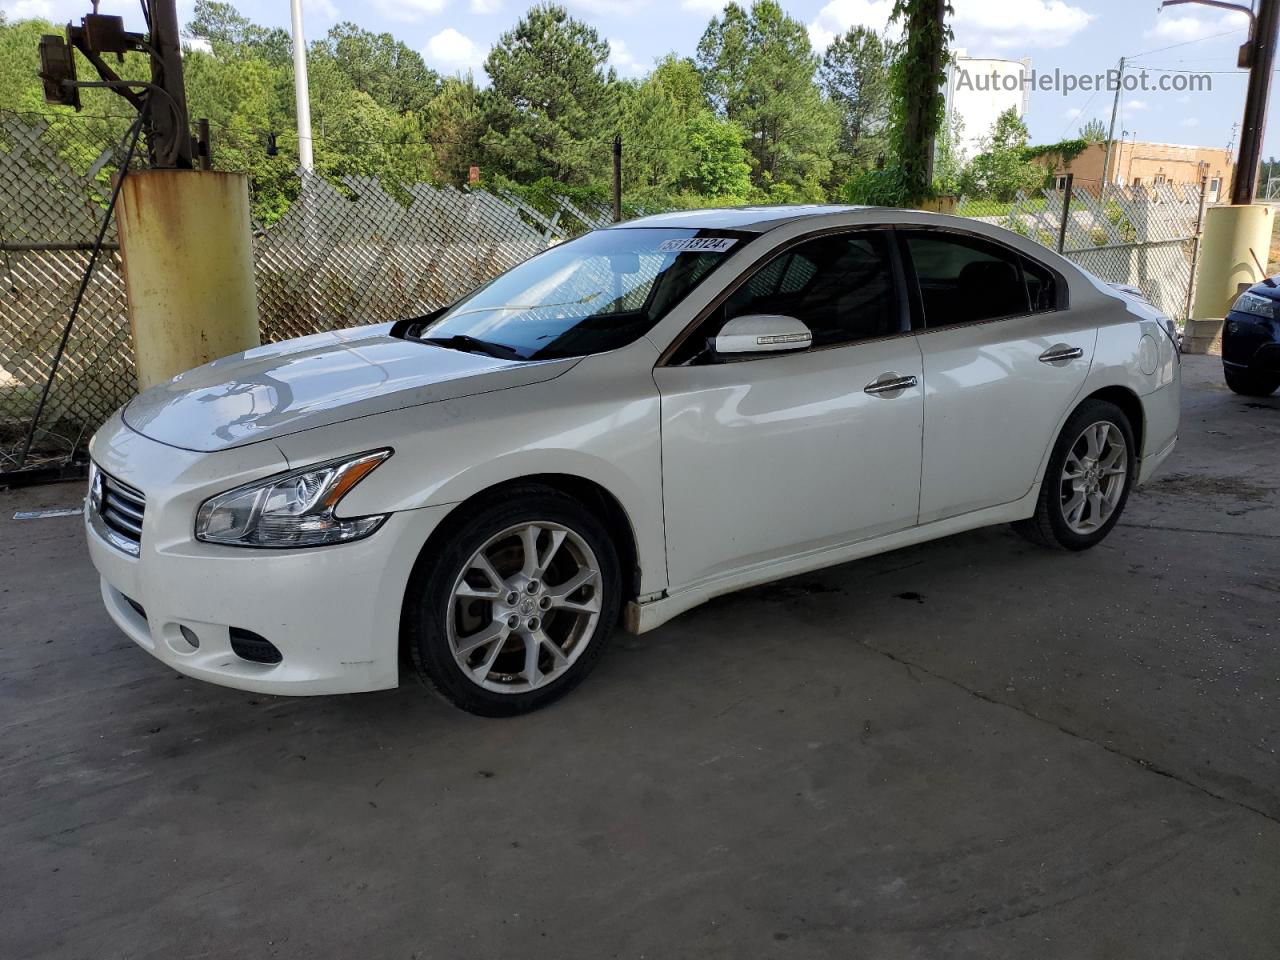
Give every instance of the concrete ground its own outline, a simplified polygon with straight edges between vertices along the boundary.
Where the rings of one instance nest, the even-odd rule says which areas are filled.
[[[721,599],[639,639],[622,634],[589,682],[556,707],[519,720],[482,720],[450,709],[413,684],[387,693],[304,700],[273,699],[205,685],[174,674],[119,635],[102,610],[76,518],[13,522],[14,510],[75,503],[79,487],[44,487],[0,497],[0,957],[757,958],[1276,958],[1280,941],[1280,398],[1249,402],[1224,390],[1216,359],[1187,357],[1183,442],[1155,482],[1131,500],[1123,523],[1101,547],[1080,556],[1043,552],[999,528],[963,535]]]

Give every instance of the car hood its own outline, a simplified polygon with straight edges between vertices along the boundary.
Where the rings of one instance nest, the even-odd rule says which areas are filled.
[[[137,396],[123,409],[123,419],[132,430],[165,444],[194,451],[212,452],[397,409],[546,381],[571,368],[577,360],[522,362],[468,353],[390,336],[391,323],[376,326],[334,331],[252,349],[190,370]]]
[[[1268,286],[1266,281],[1260,281],[1249,288],[1248,292],[1253,295],[1272,300],[1280,300],[1280,274],[1275,277],[1269,278],[1274,285]]]

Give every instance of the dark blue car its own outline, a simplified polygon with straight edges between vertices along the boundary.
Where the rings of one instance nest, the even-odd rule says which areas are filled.
[[[1237,394],[1258,397],[1271,395],[1280,385],[1280,286],[1269,280],[1256,284],[1236,299],[1226,318],[1222,338],[1222,353],[1226,383]]]

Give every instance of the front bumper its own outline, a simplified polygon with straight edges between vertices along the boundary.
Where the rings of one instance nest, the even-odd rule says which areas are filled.
[[[376,534],[354,543],[296,550],[259,550],[200,543],[193,536],[194,505],[219,487],[226,489],[242,481],[239,468],[234,478],[218,480],[206,462],[222,454],[201,455],[165,446],[133,434],[128,440],[129,458],[112,457],[112,448],[95,442],[94,457],[109,473],[147,495],[139,555],[131,557],[96,530],[90,511],[86,510],[86,535],[91,558],[100,576],[103,601],[112,619],[133,641],[176,671],[199,679],[254,692],[289,695],[348,693],[388,688],[398,684],[400,618],[408,577],[425,541],[449,508],[444,506],[394,513]],[[270,641],[281,653],[280,663],[269,664],[245,659],[232,649],[231,628],[248,631]],[[271,465],[235,465],[253,473],[278,472],[279,450],[264,455]]]
[[[1231,311],[1226,318],[1222,339],[1222,359],[1226,366],[1258,373],[1280,375],[1280,321]]]

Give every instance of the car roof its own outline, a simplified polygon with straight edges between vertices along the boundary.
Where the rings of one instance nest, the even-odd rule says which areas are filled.
[[[700,209],[650,215],[615,225],[609,229],[622,229],[644,227],[660,227],[702,229],[726,229],[762,233],[796,220],[874,209],[865,206],[810,204],[806,205],[785,205]]]

